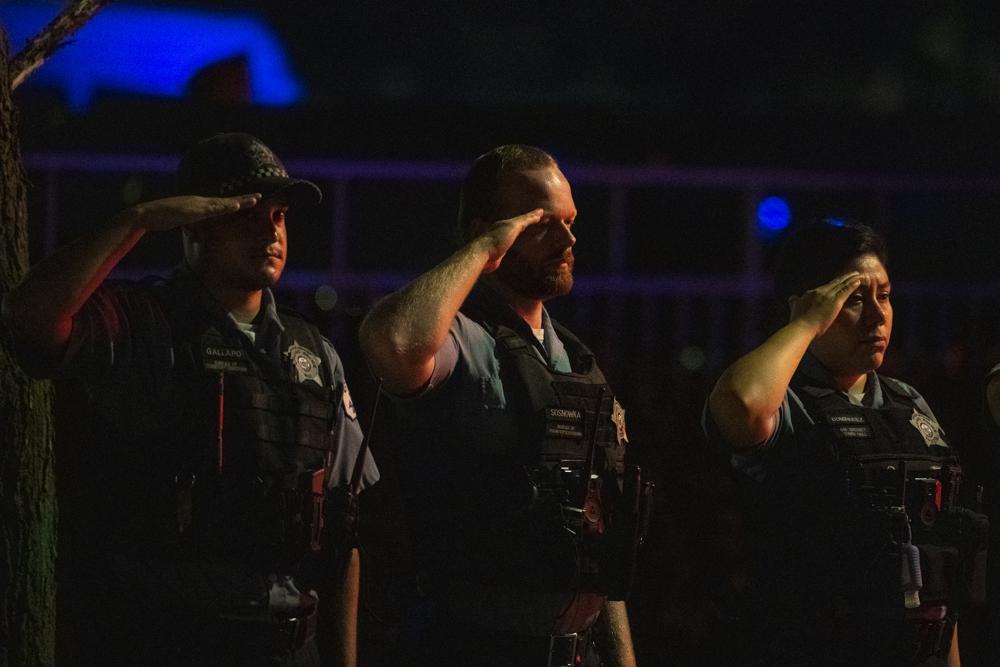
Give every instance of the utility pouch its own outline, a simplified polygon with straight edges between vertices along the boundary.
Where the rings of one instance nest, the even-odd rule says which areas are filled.
[[[304,540],[309,552],[319,552],[322,547],[321,541],[325,520],[325,510],[324,512],[326,478],[325,469],[321,468],[315,471],[303,474],[305,485],[303,516]]]
[[[608,532],[605,537],[606,547],[603,551],[604,557],[601,568],[603,583],[602,587],[610,599],[618,600],[627,598],[632,586],[635,574],[638,547],[642,540],[643,510],[648,503],[645,499],[650,497],[652,484],[642,482],[641,470],[638,466],[630,465],[625,468],[621,496],[614,507]]]

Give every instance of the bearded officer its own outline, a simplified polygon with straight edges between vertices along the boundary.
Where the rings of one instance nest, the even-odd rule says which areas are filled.
[[[414,664],[553,665],[635,665],[625,605],[635,546],[634,501],[638,472],[631,468],[623,494],[624,414],[589,350],[570,332],[550,318],[542,303],[570,291],[573,279],[576,209],[570,186],[555,160],[542,149],[506,144],[479,157],[468,172],[461,191],[459,230],[464,245],[446,260],[376,305],[362,324],[360,341],[372,367],[392,397],[389,436],[395,447],[424,600],[420,614],[411,614],[411,635],[403,643],[404,660]]]

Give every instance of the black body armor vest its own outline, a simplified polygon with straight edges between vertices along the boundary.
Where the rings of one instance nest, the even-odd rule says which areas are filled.
[[[404,480],[404,491],[420,509],[413,513],[423,539],[417,546],[426,569],[434,576],[517,589],[558,592],[580,590],[623,599],[627,594],[633,574],[639,517],[639,470],[631,466],[622,485],[624,416],[592,354],[571,332],[553,323],[567,351],[574,373],[552,371],[525,337],[512,327],[485,321],[463,308],[495,338],[503,389],[517,420],[516,437],[495,446],[465,441],[440,423],[430,432],[408,434],[434,440],[414,445],[441,457],[443,474],[417,489],[418,480]]]
[[[151,387],[153,409],[125,415],[98,415],[103,424],[116,423],[103,480],[113,490],[96,516],[111,539],[101,547],[134,557],[181,561],[238,563],[261,572],[291,573],[322,548],[327,469],[337,443],[331,432],[339,411],[342,387],[335,387],[323,353],[319,330],[291,313],[282,313],[283,329],[270,356],[258,353],[248,337],[231,326],[220,326],[194,302],[191,292],[171,283],[149,285],[162,305],[173,336],[162,352],[173,356],[173,375],[161,386]]]
[[[948,647],[955,608],[979,596],[986,517],[962,507],[961,467],[936,424],[920,412],[909,390],[893,380],[880,377],[886,404],[880,410],[848,403],[831,388],[806,385],[793,387],[816,424],[796,427],[794,440],[773,454],[759,510],[759,586],[768,614],[785,622],[810,623],[834,645],[816,647],[830,656],[845,648],[837,642],[859,642],[863,632],[879,626],[899,636],[883,636],[881,648],[895,647],[897,657],[911,651],[913,664]],[[839,637],[820,626],[838,627],[835,618],[854,629]]]

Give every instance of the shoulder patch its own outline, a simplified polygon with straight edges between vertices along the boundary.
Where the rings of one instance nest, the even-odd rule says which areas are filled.
[[[613,406],[611,418],[616,427],[616,439],[619,446],[625,446],[628,442],[628,438],[626,430],[625,415],[625,410],[615,397],[613,402]]]
[[[346,381],[343,385],[342,399],[342,403],[344,411],[350,419],[357,421],[357,413]]]

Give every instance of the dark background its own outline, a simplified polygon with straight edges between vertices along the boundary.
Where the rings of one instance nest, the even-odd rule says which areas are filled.
[[[571,176],[579,165],[770,169],[857,175],[858,189],[768,188],[630,187],[628,233],[621,267],[607,253],[611,189],[593,184],[574,188],[581,215],[577,293],[550,308],[594,347],[627,409],[632,455],[659,485],[653,532],[642,554],[639,585],[629,605],[642,664],[723,665],[733,644],[724,625],[730,600],[743,581],[744,534],[731,480],[700,442],[698,422],[704,398],[721,369],[770,330],[764,287],[780,237],[748,243],[747,204],[760,194],[782,194],[793,204],[793,226],[817,215],[845,215],[869,222],[888,236],[897,313],[894,340],[884,370],[919,387],[959,448],[976,447],[982,375],[999,357],[996,306],[1000,171],[994,166],[1000,141],[1000,10],[991,2],[907,3],[705,2],[369,2],[216,2],[187,5],[258,11],[278,31],[310,93],[294,108],[264,109],[229,100],[138,98],[103,90],[88,111],[70,111],[56,91],[27,86],[19,91],[23,151],[29,156],[44,151],[175,155],[197,138],[225,129],[255,132],[284,157],[348,160],[408,160],[464,163],[500,142],[535,143],[554,151]],[[357,352],[355,327],[372,298],[445,256],[458,195],[455,182],[352,181],[347,265],[331,267],[341,300],[331,313],[314,308],[309,289],[286,289],[285,297],[324,325],[344,357],[363,418],[371,410],[373,389]],[[43,253],[41,218],[54,219],[60,243],[133,201],[169,193],[170,177],[150,173],[62,174],[56,195],[42,170],[30,169],[35,255]],[[369,569],[363,652],[373,664],[393,638],[402,586],[391,484],[367,501]],[[329,272],[330,228],[319,224],[292,233],[293,267]],[[970,183],[954,189],[862,187],[866,174]],[[137,248],[131,267],[164,267],[177,249],[173,241]],[[376,434],[374,447],[390,484],[396,454],[381,447]],[[387,283],[343,287],[336,277],[364,282],[377,274],[390,276]],[[332,183],[320,182],[328,196],[319,220],[333,209]],[[601,289],[614,278],[632,281],[628,290]],[[749,248],[760,251],[760,263],[747,269]],[[975,664],[975,638],[970,636],[967,663]]]

